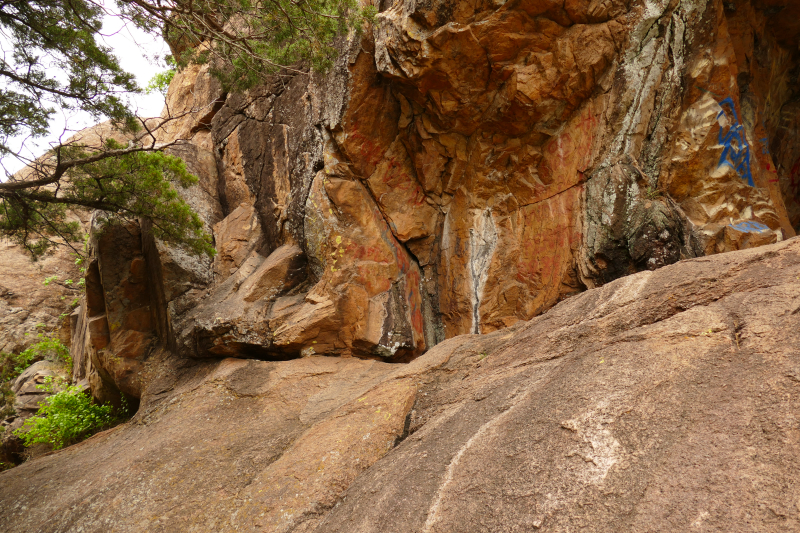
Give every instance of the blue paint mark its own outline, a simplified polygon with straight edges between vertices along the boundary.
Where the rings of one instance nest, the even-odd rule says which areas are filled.
[[[742,221],[735,224],[730,224],[730,227],[742,232],[759,233],[764,231],[769,230],[769,227],[759,222],[754,221]]]
[[[743,127],[739,120],[733,99],[729,97],[718,103],[723,108],[717,115],[718,120],[724,116],[728,118],[728,130],[725,134],[721,126],[719,133],[719,143],[724,146],[718,166],[726,165],[734,169],[742,179],[746,179],[749,186],[753,187],[754,183],[750,167],[750,148],[745,136]]]

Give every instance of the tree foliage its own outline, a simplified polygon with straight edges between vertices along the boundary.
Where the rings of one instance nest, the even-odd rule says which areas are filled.
[[[243,90],[251,87],[268,76],[280,73],[291,75],[311,69],[326,70],[338,55],[335,46],[336,39],[351,30],[360,32],[364,22],[372,19],[376,11],[371,5],[361,9],[357,0],[123,0],[121,6],[125,14],[142,26],[163,29],[165,37],[176,52],[179,65],[185,65],[190,62],[210,63],[212,71],[228,90]]]
[[[116,215],[111,220],[150,218],[156,236],[197,254],[215,253],[202,222],[175,190],[197,182],[179,159],[163,151],[182,139],[159,143],[158,130],[177,117],[169,116],[150,122],[136,117],[125,107],[124,94],[141,91],[131,74],[126,72],[110,49],[97,40],[106,10],[101,0],[0,0],[0,44],[3,48],[0,63],[0,157],[12,156],[25,162],[25,169],[0,181],[0,234],[18,242],[37,257],[58,243],[79,241],[81,229],[73,211],[99,209]],[[228,90],[248,89],[268,75],[287,75],[330,66],[336,55],[335,40],[348,31],[359,31],[363,22],[374,15],[374,8],[359,9],[357,0],[117,0],[117,15],[147,30],[162,32],[176,52],[177,68],[192,62],[207,62]],[[10,140],[22,136],[41,137],[48,133],[48,124],[58,109],[87,112],[97,120],[110,119],[116,134],[92,141],[74,137],[55,143],[46,155],[33,160],[12,148]],[[155,78],[148,89],[164,91],[174,73],[173,69]]]
[[[99,209],[116,215],[109,220],[122,221],[147,217],[152,219],[155,236],[181,246],[196,254],[214,254],[210,239],[200,219],[176,191],[197,182],[179,158],[166,154],[163,150],[180,141],[157,143],[157,130],[176,117],[147,121],[136,117],[127,109],[122,95],[140,90],[131,74],[125,72],[111,50],[97,41],[105,9],[91,0],[0,0],[0,30],[3,36],[4,55],[0,62],[0,155],[24,160],[25,168],[13,175],[7,171],[5,181],[0,183],[0,234],[20,243],[36,258],[57,243],[79,242],[82,230],[74,211]],[[87,112],[96,119],[111,119],[111,133],[78,135],[55,144],[44,156],[32,160],[11,148],[10,140],[18,136],[41,137],[47,133],[47,124],[57,109]]]
[[[110,49],[98,42],[96,37],[102,26],[102,7],[92,2],[81,0],[3,0],[0,4],[0,29],[11,50],[4,50],[0,60],[0,74],[4,83],[0,84],[0,156],[9,153],[8,137],[24,134],[41,136],[47,133],[48,122],[57,109],[80,110],[90,113],[95,119],[109,118],[129,127],[134,127],[135,120],[120,97],[124,93],[138,91],[134,76],[124,71]]]
[[[111,223],[147,217],[152,221],[154,235],[163,240],[181,245],[196,254],[214,255],[213,246],[200,218],[177,192],[174,186],[185,188],[197,182],[197,178],[189,173],[181,158],[135,146],[127,147],[112,139],[107,139],[101,147],[95,148],[80,144],[59,146],[54,152],[53,161],[48,163],[37,163],[46,177],[40,180],[11,181],[0,185],[0,231],[26,248],[37,258],[55,244],[54,236],[67,243],[79,241],[81,237],[81,226],[69,210],[77,208],[97,209],[114,214]],[[60,177],[60,169],[69,166]]]

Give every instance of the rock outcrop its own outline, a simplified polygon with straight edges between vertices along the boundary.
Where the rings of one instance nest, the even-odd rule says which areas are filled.
[[[800,531],[796,486],[800,457],[797,411],[800,407],[798,315],[800,311],[800,238],[775,245],[687,261],[620,279],[562,302],[542,316],[487,335],[464,335],[445,341],[408,365],[316,356],[287,361],[225,360],[194,362],[165,354],[152,368],[137,416],[129,423],[0,474],[0,529],[9,533],[71,531],[168,532],[177,531],[342,532],[563,531],[587,528],[593,531]]]
[[[566,297],[639,271],[656,269],[679,260],[774,243],[793,236],[800,223],[796,161],[800,147],[794,134],[800,111],[794,80],[799,67],[797,8],[792,2],[627,0],[599,1],[523,0],[503,3],[397,2],[383,7],[369,33],[343,41],[341,59],[328,74],[278,76],[247,92],[229,94],[198,64],[179,72],[168,91],[168,110],[177,118],[159,133],[161,141],[182,141],[172,149],[201,180],[186,196],[214,234],[218,254],[212,264],[152,240],[144,223],[141,240],[113,251],[144,262],[140,301],[128,309],[106,310],[109,330],[90,342],[86,332],[78,344],[107,352],[84,356],[76,377],[97,373],[114,389],[139,397],[144,362],[157,343],[192,359],[225,356],[279,360],[315,354],[409,361],[447,338],[466,333],[488,333],[530,319]],[[101,261],[102,247],[96,249],[101,287],[107,306],[133,282],[133,266]],[[103,321],[85,306],[81,325]]]
[[[341,39],[339,61],[326,73],[276,75],[245,93],[227,93],[202,64],[178,71],[167,93],[169,123],[157,134],[200,180],[182,193],[214,238],[216,257],[195,257],[153,238],[149,221],[105,226],[97,213],[91,220],[85,297],[69,319],[73,382],[85,385],[98,401],[140,407],[132,422],[0,476],[0,529],[11,531],[237,531],[304,532],[649,530],[800,531],[794,473],[800,459],[796,426],[800,241],[791,239],[800,228],[800,4],[789,0],[519,0],[486,2],[396,0],[384,3],[366,32]],[[4,248],[0,267],[0,349],[17,350],[40,315],[53,323],[57,304],[27,285]],[[54,271],[64,256],[42,264]]]

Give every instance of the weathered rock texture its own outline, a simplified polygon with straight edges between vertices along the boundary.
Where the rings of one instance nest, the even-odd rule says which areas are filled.
[[[152,240],[145,225],[137,243],[115,244],[126,261],[98,261],[108,333],[100,315],[84,314],[81,324],[99,340],[81,342],[95,350],[77,376],[96,373],[118,390],[138,397],[142,386],[136,377],[156,343],[191,358],[228,356],[277,360],[319,353],[406,362],[450,336],[497,331],[539,314],[567,296],[635,272],[654,269],[687,258],[770,244],[793,236],[800,223],[800,144],[795,133],[800,122],[798,5],[787,0],[694,0],[679,2],[664,0],[518,0],[502,3],[446,1],[398,2],[384,6],[369,33],[342,43],[339,63],[327,75],[279,76],[244,94],[227,94],[201,65],[179,72],[169,90],[167,111],[180,117],[161,133],[161,141],[183,140],[172,149],[202,180],[186,196],[213,231],[218,254],[212,264]],[[123,308],[112,303],[133,284],[145,290]],[[146,279],[135,278],[140,258],[146,264]]]
[[[183,193],[215,237],[216,258],[197,258],[153,238],[148,221],[104,228],[96,216],[92,223],[85,298],[71,318],[72,381],[84,383],[99,401],[142,403],[134,422],[0,476],[0,529],[7,531],[248,531],[293,532],[612,531],[800,531],[798,464],[800,241],[790,239],[800,227],[800,4],[787,0],[518,0],[488,2],[386,1],[369,32],[341,41],[341,59],[327,74],[278,76],[245,93],[229,94],[198,64],[175,75],[165,112],[176,118],[159,135],[200,180]],[[10,346],[29,322],[3,317],[16,328],[0,341]]]
[[[464,335],[444,342],[408,365],[317,356],[280,362],[233,359],[194,362],[162,353],[152,358],[140,413],[129,423],[0,474],[0,529],[6,532],[227,532],[357,532],[642,531],[800,531],[798,479],[800,444],[797,415],[800,404],[800,238],[775,245],[687,261],[620,279],[562,302],[540,317],[488,335]]]
[[[54,333],[68,344],[70,331],[69,324],[62,315],[71,312],[72,303],[80,294],[77,284],[81,275],[73,257],[66,248],[60,248],[54,253],[34,263],[20,247],[6,242],[0,242],[0,352],[18,353],[39,340],[38,333]],[[49,277],[52,282],[44,285]],[[72,284],[64,284],[68,280],[72,280]]]

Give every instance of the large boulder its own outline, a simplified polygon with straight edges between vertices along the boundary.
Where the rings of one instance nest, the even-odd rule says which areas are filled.
[[[14,407],[17,418],[26,419],[36,414],[41,404],[53,391],[57,391],[68,377],[68,370],[62,362],[53,362],[44,360],[34,363],[19,375],[14,381],[11,389],[15,396]],[[48,391],[46,385],[49,380],[52,384],[51,391]]]
[[[339,532],[568,531],[800,531],[796,486],[800,455],[796,415],[800,404],[800,337],[797,326],[800,309],[800,238],[778,244],[688,261],[623,278],[564,301],[540,317],[491,334],[456,336],[407,365],[341,358],[313,357],[281,362],[230,359],[190,364],[184,359],[167,356],[149,378],[140,413],[130,422],[66,449],[0,474],[0,529],[10,533],[72,531],[166,532],[179,531]]]

